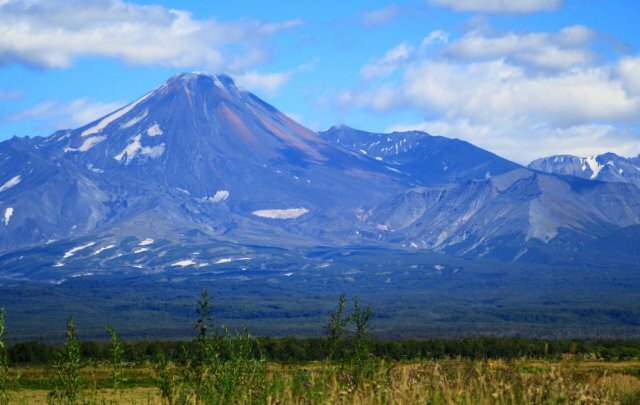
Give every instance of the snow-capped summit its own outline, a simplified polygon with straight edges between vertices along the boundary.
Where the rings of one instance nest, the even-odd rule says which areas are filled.
[[[548,173],[573,176],[593,180],[612,182],[629,183],[634,184],[640,187],[640,156],[633,158],[625,158],[609,152],[601,155],[586,157],[581,157],[569,155],[560,155],[537,159],[527,166],[532,169]]]
[[[304,243],[335,232],[352,234],[352,210],[364,203],[361,196],[366,195],[368,203],[380,202],[390,190],[400,190],[403,186],[397,175],[378,165],[339,149],[249,92],[236,88],[232,77],[195,72],[176,75],[126,106],[77,129],[59,132],[49,137],[1,144],[6,148],[19,147],[25,150],[21,164],[43,165],[42,169],[27,177],[28,166],[18,170],[0,162],[1,170],[11,177],[0,176],[0,187],[25,192],[16,194],[12,203],[15,210],[9,225],[0,231],[5,248],[91,232],[112,231],[131,236],[176,234],[195,228],[206,235],[261,241],[268,239]],[[290,212],[295,209],[299,216],[258,216],[255,212]],[[40,199],[48,202],[31,208]],[[288,235],[295,228],[298,235]],[[333,218],[328,224],[326,214]]]

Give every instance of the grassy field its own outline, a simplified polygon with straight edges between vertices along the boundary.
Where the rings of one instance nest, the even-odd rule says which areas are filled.
[[[112,369],[106,365],[95,365],[83,367],[80,374],[82,388],[76,400],[80,403],[117,403],[140,404],[175,403],[292,403],[358,403],[362,404],[391,403],[476,404],[606,403],[640,404],[640,361],[607,362],[569,359],[561,360],[494,360],[480,361],[457,359],[405,363],[401,362],[388,363],[371,359],[364,364],[328,362],[286,364],[244,361],[225,368],[223,364],[201,370],[211,385],[196,393],[198,384],[188,367],[167,364],[172,386],[170,396],[161,391],[162,379],[157,364],[123,367],[121,389],[112,389]],[[14,368],[9,375],[10,382],[19,374],[19,388],[12,384],[9,390],[10,403],[23,404],[48,404],[48,394],[53,388],[54,369],[41,367]]]
[[[26,344],[7,348],[2,339],[5,315],[0,310],[0,404],[159,404],[415,404],[640,404],[640,355],[636,341],[553,341],[483,338],[443,341],[373,340],[368,331],[372,310],[357,299],[349,300],[342,294],[324,326],[325,337],[298,340],[291,338],[276,339],[251,337],[247,329],[232,331],[222,326],[214,327],[210,297],[204,289],[197,304],[192,340],[142,345],[120,340],[115,330],[109,326],[105,328],[110,338],[109,343],[83,342],[78,338],[73,317],[68,320],[65,345],[49,346]]]

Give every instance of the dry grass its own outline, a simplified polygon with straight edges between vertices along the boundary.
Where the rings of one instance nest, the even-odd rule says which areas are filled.
[[[162,403],[158,390],[156,388],[137,387],[127,389],[121,393],[110,389],[101,389],[94,392],[88,392],[85,398],[89,403],[104,404],[135,404],[142,405]],[[50,403],[47,401],[48,390],[22,390],[20,391],[11,393],[11,404],[38,405]]]
[[[400,363],[392,364],[376,361],[369,366],[366,377],[358,381],[354,378],[353,369],[334,364],[312,363],[301,365],[268,364],[266,373],[260,374],[248,384],[237,389],[235,403],[302,404],[314,403],[325,404],[495,404],[603,404],[640,403],[640,361],[618,362],[520,360],[516,361],[493,360],[487,361],[446,360],[404,364]],[[160,392],[156,387],[133,386],[118,392],[113,390],[91,388],[90,379],[82,396],[88,403],[161,404]],[[47,404],[47,390],[39,389],[11,391],[12,404]],[[30,378],[42,379],[50,372],[46,369],[29,367],[19,370],[25,383]],[[149,381],[153,375],[152,367],[126,368],[126,375],[134,375]],[[86,378],[106,377],[109,371],[101,367],[93,367],[82,371]],[[249,387],[260,395],[247,394]]]

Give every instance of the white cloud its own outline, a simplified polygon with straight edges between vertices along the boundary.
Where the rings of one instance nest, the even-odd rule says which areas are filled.
[[[393,73],[399,66],[407,61],[414,56],[414,48],[405,43],[401,43],[387,52],[383,58],[379,59],[373,60],[361,69],[360,73],[363,78],[368,79],[387,75]]]
[[[65,68],[71,66],[80,57],[95,56],[119,59],[130,65],[157,65],[169,67],[200,67],[211,70],[241,69],[265,58],[264,41],[271,35],[300,24],[298,20],[270,24],[252,20],[244,20],[237,22],[220,22],[215,19],[196,19],[188,11],[171,9],[156,5],[139,5],[121,0],[100,0],[88,2],[81,0],[50,1],[40,0],[13,0],[0,4],[0,64],[16,63],[48,68]]]
[[[607,66],[575,69],[557,74],[530,74],[523,68],[509,63],[503,59],[493,61],[462,64],[446,61],[423,61],[407,68],[402,87],[394,96],[400,98],[395,102],[453,116],[463,116],[478,120],[500,120],[527,117],[555,125],[568,126],[588,121],[615,121],[637,123],[640,119],[640,99],[630,96],[619,81],[612,78],[611,69]]]
[[[552,65],[545,65],[532,55],[551,44],[561,51],[587,52],[595,33],[584,27],[569,27],[556,33],[537,33],[488,38],[475,36],[491,44],[488,51],[479,46],[476,55],[467,50],[464,57],[450,52],[467,36],[428,55],[414,52],[414,56],[395,66],[400,73],[373,85],[343,91],[337,98],[338,107],[363,108],[375,114],[397,112],[422,117],[416,121],[395,126],[391,129],[420,129],[433,134],[461,138],[522,163],[541,156],[560,153],[592,154],[610,151],[626,155],[638,154],[640,148],[640,58],[628,56],[617,61],[596,63],[597,59],[588,55],[577,59],[560,58]],[[402,43],[408,49],[410,44]]]
[[[52,99],[42,102],[28,109],[18,112],[4,119],[10,122],[33,121],[39,122],[41,128],[51,132],[57,129],[66,128],[70,129],[79,127],[93,121],[114,111],[126,104],[125,102],[106,103],[83,98],[67,102]]]
[[[293,71],[270,73],[263,73],[253,70],[234,76],[234,81],[241,87],[253,91],[259,91],[269,95],[273,95],[296,73]]]
[[[588,46],[597,37],[595,32],[583,26],[577,25],[565,28],[556,33],[533,33],[521,34],[509,33],[505,35],[496,37],[487,37],[475,32],[470,33],[450,44],[444,51],[445,55],[454,59],[470,61],[477,60],[489,60],[499,58],[505,58],[511,61],[549,69],[566,69],[576,66],[584,66],[589,64],[593,61],[594,57]]]
[[[426,48],[432,45],[441,43],[445,45],[448,41],[448,33],[441,30],[436,30],[428,34],[421,43],[420,47],[416,48],[403,42],[390,50],[380,59],[374,59],[363,67],[360,71],[361,76],[367,80],[379,77],[384,77],[394,72],[400,67],[417,58],[423,55]]]
[[[368,27],[372,27],[386,23],[390,21],[400,14],[401,9],[398,5],[393,4],[383,8],[371,10],[367,10],[362,13],[362,17],[364,25]]]
[[[422,41],[421,48],[424,48],[436,44],[444,44],[448,43],[449,39],[449,34],[442,30],[436,30],[429,33]]]
[[[640,95],[640,57],[625,57],[616,65],[616,73],[622,82],[625,88],[628,92],[638,96]]]
[[[562,6],[563,0],[428,0],[428,3],[435,6],[439,6],[451,9],[455,11],[463,11],[514,14],[524,14],[542,11],[550,11],[555,10]]]
[[[303,64],[292,70],[283,72],[265,73],[254,70],[247,71],[240,74],[234,75],[234,81],[241,87],[250,91],[262,92],[267,95],[274,95],[294,76],[300,72],[312,70],[314,69],[318,61],[316,60],[309,63]]]

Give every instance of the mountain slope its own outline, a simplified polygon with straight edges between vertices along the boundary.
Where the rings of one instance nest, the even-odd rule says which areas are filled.
[[[371,209],[369,218],[385,239],[402,243],[409,247],[426,249],[473,257],[489,257],[505,260],[539,260],[541,254],[553,254],[561,256],[588,243],[617,229],[640,223],[640,190],[632,185],[624,184],[592,182],[579,179],[569,180],[524,169],[520,169],[486,180],[477,180],[445,187],[413,188]]]

